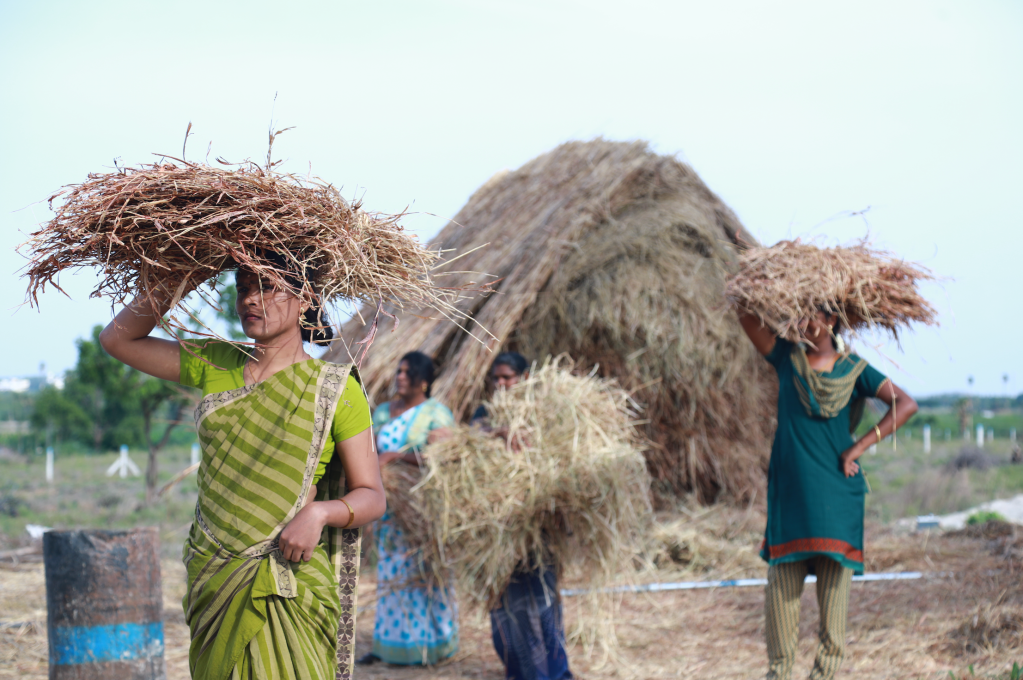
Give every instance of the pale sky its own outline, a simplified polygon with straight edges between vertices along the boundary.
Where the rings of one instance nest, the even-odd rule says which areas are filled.
[[[989,394],[1023,393],[1023,361],[1016,347],[1023,334],[1018,298],[1023,247],[1023,3],[1009,1],[759,2],[448,1],[386,2],[0,2],[0,151],[0,326],[0,377],[65,370],[76,362],[75,340],[111,318],[109,303],[87,298],[95,279],[87,273],[61,279],[73,300],[49,292],[40,311],[20,307],[25,287],[15,246],[51,215],[42,201],[63,184],[80,182],[92,171],[153,160],[152,152],[179,154],[187,123],[194,123],[188,157],[219,156],[234,160],[265,157],[268,125],[295,126],[274,147],[289,169],[321,175],[377,211],[418,210],[406,223],[428,240],[486,179],[574,138],[647,139],[658,153],[679,153],[763,243],[801,235],[840,244],[869,234],[876,243],[950,278],[925,290],[941,311],[941,328],[908,332],[901,348],[883,344],[885,357],[859,343],[862,353],[917,395],[966,390]],[[841,217],[870,207],[865,217]]]

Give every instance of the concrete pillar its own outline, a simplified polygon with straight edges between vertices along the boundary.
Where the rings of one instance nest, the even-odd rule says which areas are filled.
[[[929,424],[925,424],[923,427],[923,450],[925,454],[929,454],[931,451],[931,428]]]
[[[981,448],[984,446],[984,425],[980,424],[976,426],[976,445]]]
[[[45,475],[47,483],[52,483],[54,478],[54,451],[53,447],[47,447],[46,452],[46,458]]]

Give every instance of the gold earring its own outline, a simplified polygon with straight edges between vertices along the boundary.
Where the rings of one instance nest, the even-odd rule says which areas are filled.
[[[428,391],[428,387],[427,383],[424,382],[422,385],[422,390],[424,394]]]

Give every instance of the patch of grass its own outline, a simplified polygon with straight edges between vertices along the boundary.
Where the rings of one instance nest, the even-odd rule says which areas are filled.
[[[1005,522],[1006,520],[1000,513],[988,510],[984,510],[973,513],[966,520],[967,525],[981,525],[991,521]]]
[[[879,445],[876,454],[865,454],[860,461],[872,489],[866,500],[867,516],[876,521],[887,522],[903,517],[929,513],[942,514],[961,511],[993,499],[1010,497],[1023,493],[1023,466],[1009,463],[1010,443],[1006,438],[985,443],[982,453],[987,466],[984,470],[971,465],[958,466],[952,463],[958,458],[962,461],[961,453],[967,444],[960,439],[944,440],[932,439],[932,452],[924,455],[922,441],[918,436],[908,440],[900,435],[896,450],[889,441]]]
[[[5,481],[0,490],[0,501],[16,504],[17,514],[0,512],[0,549],[27,543],[26,523],[39,524],[59,529],[93,528],[104,529],[124,529],[139,526],[158,526],[161,531],[163,557],[178,558],[195,506],[197,491],[194,475],[185,479],[149,508],[141,507],[146,494],[143,477],[126,478],[106,477],[106,470],[117,457],[116,453],[95,455],[63,454],[59,450],[55,463],[55,478],[51,484],[45,481],[45,467],[34,455],[18,461],[0,459],[0,479]],[[159,485],[164,484],[190,463],[190,452],[187,446],[168,448],[160,454]],[[139,466],[144,468],[145,452],[136,450],[129,454]]]

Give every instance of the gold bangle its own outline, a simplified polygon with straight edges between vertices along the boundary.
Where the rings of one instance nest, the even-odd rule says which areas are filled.
[[[349,511],[350,517],[347,523],[341,528],[344,529],[348,529],[353,523],[355,519],[355,515],[354,511],[351,506],[344,498],[338,499],[345,504]]]
[[[877,443],[880,443],[882,438],[880,430],[878,425],[875,424],[874,427],[877,439]]]

